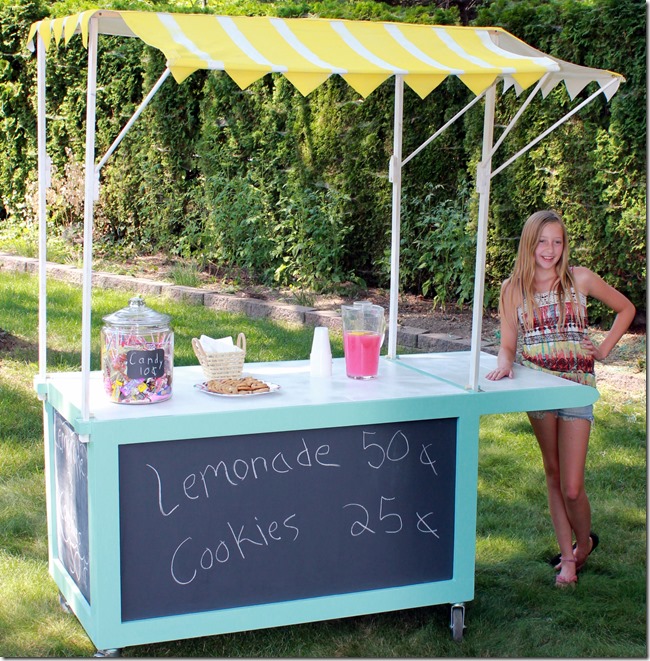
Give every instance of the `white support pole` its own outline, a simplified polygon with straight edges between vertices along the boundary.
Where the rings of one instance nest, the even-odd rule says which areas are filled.
[[[402,161],[402,166],[406,165],[409,161],[430,144],[434,140],[462,116],[476,103],[484,96],[485,92],[483,92],[472,99],[468,104],[449,120],[407,157]]]
[[[395,74],[394,126],[394,133],[393,154],[390,161],[389,178],[392,183],[392,223],[391,246],[391,265],[389,309],[388,357],[394,359],[396,355],[397,339],[397,320],[399,284],[400,235],[401,213],[401,184],[402,162],[403,112],[403,102],[404,82],[403,75]]]
[[[92,286],[92,246],[93,218],[96,180],[95,171],[95,126],[96,114],[98,26],[97,18],[92,17],[88,26],[88,56],[86,130],[84,226],[82,304],[82,338],[81,357],[82,379],[82,403],[81,412],[83,422],[88,421],[90,412],[89,399],[90,366],[91,354],[91,308]]]
[[[159,79],[139,106],[127,123],[123,128],[96,167],[97,177],[101,169],[115,150],[119,145],[130,129],[150,102],[156,94],[161,86],[171,73],[170,69],[167,67]]]
[[[494,170],[490,177],[495,176],[507,167],[518,158],[529,150],[570,118],[588,104],[600,94],[605,93],[607,89],[618,82],[615,78],[609,83],[593,93],[586,99],[547,129],[514,155]]]
[[[47,248],[46,234],[47,212],[46,194],[49,183],[49,166],[47,154],[46,129],[46,54],[44,42],[39,32],[37,40],[37,139],[38,161],[38,207],[39,229],[39,280],[38,284],[39,312],[38,321],[39,351],[39,381],[44,382],[47,370],[47,309],[46,270]]]
[[[469,386],[473,390],[478,390],[478,375],[480,358],[486,260],[487,231],[490,189],[491,161],[495,110],[496,82],[487,90],[485,101],[482,155],[482,159],[477,169],[477,186],[479,193],[479,206],[477,236],[475,276],[473,306],[473,313]]]
[[[507,136],[514,127],[521,116],[542,88],[548,79],[550,74],[547,73],[539,80],[535,88],[528,96],[513,117],[509,123],[502,132],[499,138],[495,143],[492,150],[492,156],[494,155]]]

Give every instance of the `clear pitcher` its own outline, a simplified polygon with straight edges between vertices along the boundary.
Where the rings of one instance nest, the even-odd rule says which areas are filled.
[[[368,301],[364,301],[341,306],[343,327],[344,349],[347,376],[356,379],[370,379],[377,377],[379,362],[380,350],[383,343],[385,332],[385,312],[383,308]]]

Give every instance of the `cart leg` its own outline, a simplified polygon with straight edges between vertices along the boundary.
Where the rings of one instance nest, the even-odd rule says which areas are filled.
[[[465,628],[464,620],[465,620],[465,603],[458,603],[456,604],[452,604],[451,609],[450,628],[452,631],[452,637],[455,642],[461,642],[463,638],[463,632]]]

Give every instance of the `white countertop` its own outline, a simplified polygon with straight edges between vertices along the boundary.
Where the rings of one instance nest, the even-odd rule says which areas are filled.
[[[394,361],[382,356],[377,379],[357,380],[346,377],[344,358],[333,359],[332,377],[311,377],[308,360],[244,364],[244,373],[281,386],[278,391],[263,395],[234,397],[220,397],[203,393],[193,386],[206,380],[200,366],[175,367],[173,374],[173,393],[171,399],[151,405],[115,404],[104,392],[100,372],[91,372],[89,393],[91,417],[95,420],[121,420],[246,411],[334,404],[392,401],[403,399],[453,397],[467,398],[467,406],[478,407],[480,413],[530,409],[518,407],[518,400],[537,400],[539,394],[556,392],[555,399],[577,396],[581,400],[596,401],[597,391],[556,377],[515,365],[515,378],[492,382],[483,376],[496,365],[496,356],[481,353],[479,386],[482,392],[468,390],[470,352],[451,352],[435,354],[416,354],[401,356]],[[73,413],[82,410],[81,372],[50,373],[47,378],[49,396],[59,397]],[[584,405],[569,402],[565,406]],[[553,407],[562,406],[554,402]]]

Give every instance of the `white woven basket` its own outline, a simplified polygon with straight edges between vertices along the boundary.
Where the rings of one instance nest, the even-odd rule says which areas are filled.
[[[205,376],[207,380],[218,380],[232,378],[239,378],[242,373],[246,352],[246,339],[244,334],[240,333],[237,338],[236,346],[242,351],[220,352],[206,352],[197,337],[192,339],[192,346],[202,368]]]

